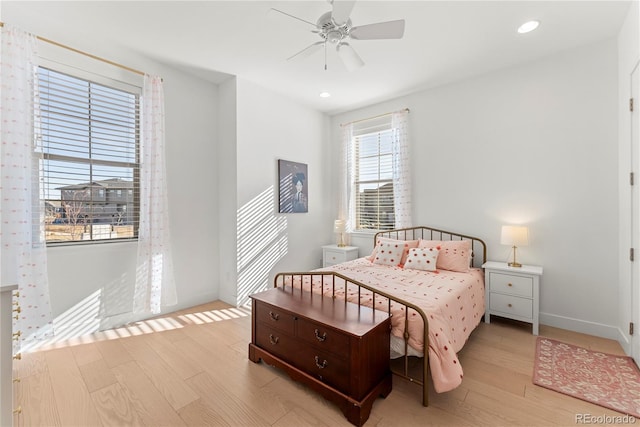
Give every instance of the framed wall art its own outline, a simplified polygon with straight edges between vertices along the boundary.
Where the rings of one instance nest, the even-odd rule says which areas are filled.
[[[283,160],[278,160],[279,192],[279,213],[304,213],[308,212],[308,177],[307,164]]]

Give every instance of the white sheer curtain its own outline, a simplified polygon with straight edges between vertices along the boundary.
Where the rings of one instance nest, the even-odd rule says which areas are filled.
[[[1,87],[0,102],[1,150],[0,224],[1,258],[0,267],[3,284],[18,284],[21,311],[14,323],[15,330],[22,331],[16,347],[19,351],[24,345],[52,334],[53,330],[49,296],[46,249],[44,230],[44,206],[40,199],[39,170],[41,149],[34,129],[37,100],[36,67],[37,43],[36,36],[5,24],[1,33],[0,83]]]
[[[176,305],[177,299],[173,268],[170,235],[165,159],[164,102],[163,84],[161,77],[145,75],[142,102],[141,170],[140,175],[140,224],[139,228],[136,279],[133,309],[135,313],[158,314],[163,307]]]
[[[410,154],[408,127],[408,109],[392,113],[393,144],[392,148],[393,152],[393,189],[394,195],[395,227],[398,228],[412,227],[412,204]]]
[[[341,149],[339,166],[340,168],[339,176],[341,188],[339,197],[338,214],[338,219],[345,220],[347,233],[355,231],[355,198],[351,197],[353,177],[353,152],[352,148],[353,130],[353,124],[349,123],[342,127]]]

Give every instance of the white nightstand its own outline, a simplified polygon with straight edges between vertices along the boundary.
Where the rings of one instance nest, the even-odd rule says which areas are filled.
[[[494,315],[531,323],[534,335],[538,335],[539,329],[539,289],[543,268],[539,266],[524,265],[520,267],[509,267],[507,263],[489,261],[484,264],[485,274],[485,322],[490,324],[490,315]]]
[[[323,267],[328,267],[332,265],[352,260],[358,258],[358,247],[350,246],[346,246],[340,247],[335,244],[329,245],[322,246],[323,252]]]

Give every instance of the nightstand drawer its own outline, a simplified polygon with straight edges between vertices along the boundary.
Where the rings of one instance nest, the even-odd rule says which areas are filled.
[[[341,263],[357,259],[358,257],[358,247],[348,246],[344,246],[340,247],[336,245],[326,245],[322,247],[323,251],[323,267],[327,267]]]
[[[491,311],[498,314],[503,313],[510,316],[516,316],[529,319],[533,318],[533,300],[514,296],[494,293],[491,293],[490,306]]]
[[[326,266],[333,265],[347,261],[347,256],[346,252],[327,250],[326,250],[324,255],[325,257],[324,261],[325,261]]]
[[[525,297],[532,298],[533,294],[533,280],[531,277],[527,277],[491,272],[490,275],[490,292],[498,292],[511,295],[523,296]]]

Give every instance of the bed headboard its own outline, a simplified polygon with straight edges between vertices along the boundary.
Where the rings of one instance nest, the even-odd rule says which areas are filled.
[[[478,238],[457,233],[423,226],[389,230],[376,233],[373,241],[375,246],[378,237],[385,237],[400,240],[416,240],[420,239],[429,240],[440,240],[444,241],[459,240],[467,240],[471,241],[472,253],[472,266],[479,268],[485,263],[487,258],[486,249],[486,245],[482,240]]]

